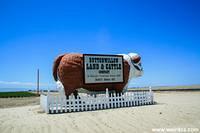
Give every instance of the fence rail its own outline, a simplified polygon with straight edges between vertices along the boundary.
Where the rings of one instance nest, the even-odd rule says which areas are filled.
[[[56,95],[56,96],[49,93],[49,91],[47,95],[41,94],[40,99],[40,105],[45,112],[48,113],[55,113],[74,112],[84,111],[97,110],[113,108],[127,107],[144,105],[148,105],[153,104],[153,93],[151,90],[147,91],[128,92],[121,94],[123,93],[108,93],[108,90],[106,90],[106,94],[91,95],[85,94],[80,94],[78,98],[76,98],[72,95],[68,97],[64,96]]]

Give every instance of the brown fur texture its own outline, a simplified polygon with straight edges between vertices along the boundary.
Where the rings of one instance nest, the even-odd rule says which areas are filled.
[[[64,87],[65,93],[65,95],[69,96],[71,94],[75,92],[76,92],[77,89],[82,88],[83,88],[90,91],[105,91],[107,87],[108,89],[109,90],[114,90],[117,92],[122,92],[123,89],[127,83],[128,82],[129,74],[130,67],[127,61],[124,60],[124,83],[116,83],[98,84],[91,84],[93,85],[84,84],[83,77],[84,77],[83,72],[83,54],[65,54],[57,57],[54,62],[53,69],[53,74],[55,81],[57,81],[59,77],[59,79],[62,83]]]

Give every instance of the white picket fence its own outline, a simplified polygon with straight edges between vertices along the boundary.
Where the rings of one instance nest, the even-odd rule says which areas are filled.
[[[67,98],[64,96],[57,95],[53,95],[48,92],[47,95],[41,94],[40,99],[40,105],[43,110],[47,113],[55,113],[74,112],[84,111],[97,110],[113,108],[127,107],[145,105],[149,105],[154,103],[153,98],[153,93],[151,90],[147,91],[141,91],[127,92],[122,94],[116,93],[118,94],[114,93],[108,94],[108,90],[106,90],[106,94],[89,95],[87,94],[80,94],[78,98],[76,98],[72,95]]]

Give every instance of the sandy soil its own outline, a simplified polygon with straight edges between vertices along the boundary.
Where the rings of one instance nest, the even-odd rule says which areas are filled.
[[[156,105],[122,108],[96,111],[80,112],[76,113],[52,114],[48,114],[42,113],[38,105],[25,106],[21,107],[5,108],[0,108],[0,133],[25,133],[29,132],[40,133],[80,133],[106,133],[111,132],[115,133],[152,132],[152,128],[155,133],[155,129],[162,128],[176,129],[179,128],[195,128],[195,133],[197,128],[200,133],[200,92],[162,92],[160,93],[155,93],[155,100],[157,103]]]

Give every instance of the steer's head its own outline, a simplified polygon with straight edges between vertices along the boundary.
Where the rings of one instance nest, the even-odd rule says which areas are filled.
[[[141,62],[141,58],[138,54],[134,53],[130,53],[128,54],[130,61],[129,59],[129,64],[132,64],[130,65],[131,69],[130,75],[131,74],[130,76],[131,78],[136,77],[142,76],[143,74],[143,68]]]

